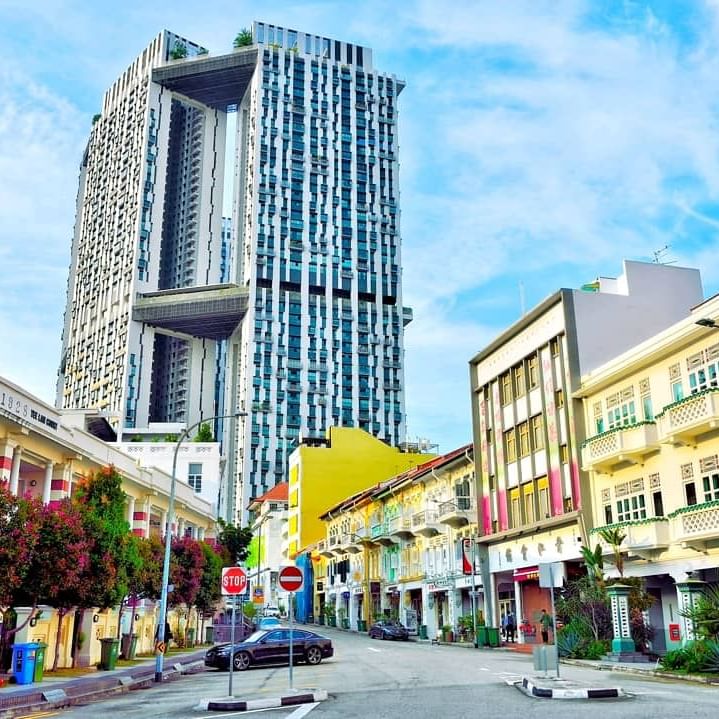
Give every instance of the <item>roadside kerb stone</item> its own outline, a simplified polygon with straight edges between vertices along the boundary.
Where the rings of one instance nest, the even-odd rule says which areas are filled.
[[[527,696],[543,699],[593,699],[622,698],[628,695],[619,687],[601,687],[583,686],[579,683],[562,680],[558,680],[525,677],[514,685]]]
[[[251,711],[263,709],[277,708],[324,701],[329,697],[325,690],[314,690],[314,691],[269,698],[248,699],[242,700],[231,697],[202,701],[193,708],[198,711]]]

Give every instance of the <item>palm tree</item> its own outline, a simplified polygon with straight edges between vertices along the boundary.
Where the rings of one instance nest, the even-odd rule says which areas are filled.
[[[244,27],[237,35],[232,45],[236,48],[250,46],[253,44],[253,40],[251,31]]]
[[[611,547],[614,557],[614,564],[619,574],[620,578],[624,578],[624,560],[621,551],[621,546],[627,535],[623,533],[616,527],[611,529],[606,528],[599,531],[600,537]]]
[[[580,547],[588,575],[593,578],[597,585],[604,587],[604,575],[603,571],[604,567],[601,545],[597,544],[593,552],[589,547]]]

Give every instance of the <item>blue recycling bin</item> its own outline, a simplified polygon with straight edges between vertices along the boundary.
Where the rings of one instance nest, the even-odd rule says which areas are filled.
[[[17,643],[12,646],[13,651],[12,658],[12,673],[17,684],[24,685],[32,683],[34,678],[36,655],[38,644],[33,642],[29,643]]]

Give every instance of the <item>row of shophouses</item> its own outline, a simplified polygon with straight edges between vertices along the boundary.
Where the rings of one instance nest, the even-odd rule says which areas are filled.
[[[603,545],[607,574],[616,576],[609,549],[598,534],[602,528],[619,528],[624,535],[625,576],[642,577],[655,600],[646,618],[655,629],[653,650],[661,653],[693,637],[692,628],[679,612],[704,585],[719,581],[719,296],[703,301],[700,276],[696,270],[626,261],[620,278],[602,278],[580,290],[559,290],[522,317],[470,362],[473,442],[452,452],[424,460],[392,476],[338,499],[321,514],[323,529],[293,555],[306,563],[312,579],[309,611],[314,617],[334,615],[336,623],[358,630],[381,614],[396,616],[430,638],[449,627],[460,636],[463,617],[472,616],[473,598],[488,625],[499,626],[502,615],[512,610],[522,626],[519,641],[534,641],[542,608],[550,609],[549,591],[539,586],[539,565],[552,562],[567,579],[583,571],[581,547]],[[302,484],[302,461],[290,481],[289,521],[299,501],[292,482]],[[463,542],[470,539],[475,575],[463,572]]]
[[[101,413],[95,410],[81,412],[59,411],[10,381],[0,377],[0,480],[13,494],[35,496],[50,505],[72,494],[80,479],[111,465],[121,474],[126,501],[126,516],[131,531],[141,537],[164,536],[166,530],[171,480],[170,468],[175,444],[163,440],[167,431],[177,427],[159,427],[148,443],[123,443]],[[101,659],[101,639],[128,636],[131,628],[136,637],[136,652],[143,653],[153,652],[158,609],[156,601],[140,600],[132,607],[87,611],[81,615],[71,612],[64,617],[59,635],[59,667],[72,665],[72,638],[82,634],[76,665],[93,665]],[[187,442],[179,448],[177,476],[184,479],[176,483],[175,520],[170,528],[172,535],[208,540],[216,535],[216,506],[211,499],[216,493],[219,453],[218,444]],[[58,612],[51,606],[42,606],[40,614],[26,623],[31,607],[17,607],[17,624],[25,627],[11,638],[15,642],[38,641],[49,645],[45,655],[46,666],[52,666],[58,634]],[[190,608],[179,607],[170,613],[169,621],[176,637],[198,636],[203,627],[203,618]],[[0,607],[0,632],[3,628],[4,618]]]

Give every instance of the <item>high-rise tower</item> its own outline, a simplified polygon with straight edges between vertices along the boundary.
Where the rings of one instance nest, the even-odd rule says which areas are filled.
[[[150,422],[191,422],[236,408],[249,413],[245,420],[222,427],[228,463],[220,505],[223,518],[235,520],[249,501],[285,478],[288,452],[303,437],[321,434],[331,425],[358,426],[395,446],[404,440],[403,329],[412,313],[402,305],[397,142],[397,99],[404,83],[373,68],[371,49],[255,22],[251,44],[219,57],[169,32],[161,33],[106,94],[82,163],[57,402],[62,407],[104,406],[125,434]],[[225,181],[224,160],[228,143],[235,155],[233,183]],[[231,213],[230,226],[223,222],[223,205]],[[232,196],[224,201],[225,187],[232,185]]]

